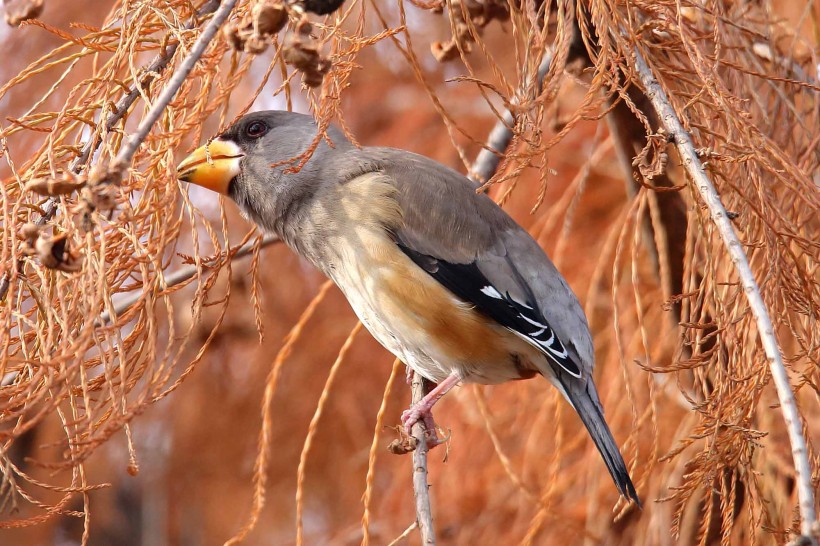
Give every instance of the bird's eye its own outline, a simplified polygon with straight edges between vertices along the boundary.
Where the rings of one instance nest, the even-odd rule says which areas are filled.
[[[260,121],[254,121],[248,125],[245,131],[248,137],[253,138],[258,138],[262,136],[267,133],[269,128],[264,122]]]

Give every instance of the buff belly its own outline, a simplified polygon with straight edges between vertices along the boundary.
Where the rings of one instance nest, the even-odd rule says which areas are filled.
[[[356,235],[338,246],[339,255],[327,273],[343,291],[355,313],[378,342],[425,378],[438,383],[455,371],[464,382],[492,384],[534,376],[533,358],[541,358],[531,347],[509,331],[477,312],[473,306],[459,300],[401,252],[385,233],[364,228],[356,231]]]

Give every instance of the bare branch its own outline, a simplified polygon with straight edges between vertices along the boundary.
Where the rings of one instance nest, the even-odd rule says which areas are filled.
[[[432,545],[436,543],[430,502],[427,466],[427,457],[428,447],[426,442],[425,429],[419,421],[412,428],[413,437],[417,440],[417,446],[413,452],[413,482],[417,520],[424,545]],[[485,183],[493,176],[498,168],[500,161],[513,139],[513,115],[508,109],[491,131],[487,139],[485,147],[481,149],[468,175],[471,180],[478,185]],[[549,70],[553,58],[552,49],[547,49],[537,72],[537,86],[540,91],[545,76]],[[414,404],[424,397],[424,379],[417,373],[412,373],[412,403]]]
[[[418,522],[415,521],[409,525],[399,536],[388,544],[388,546],[398,546],[402,540],[408,537],[412,531],[418,527]]]
[[[647,95],[665,129],[674,140],[684,166],[705,203],[736,269],[751,309],[755,317],[759,334],[775,384],[790,441],[795,468],[801,517],[801,532],[807,544],[818,544],[811,536],[816,519],[811,469],[799,414],[787,371],[784,365],[770,316],[742,245],[737,236],[717,191],[704,169],[690,135],[685,129],[661,86],[655,78],[637,47],[634,51],[636,68]]]
[[[418,421],[411,430],[418,445],[413,452],[413,482],[417,520],[424,545],[432,545],[436,543],[429,492],[427,465],[427,454],[428,450],[424,426]],[[481,149],[468,175],[471,180],[478,185],[486,183],[497,171],[500,161],[513,139],[513,115],[508,109],[491,131],[487,139],[485,147]],[[545,76],[549,70],[553,57],[552,49],[547,49],[537,72],[537,87],[540,91]],[[418,373],[412,373],[412,403],[414,404],[422,399],[425,393],[424,380]]]
[[[422,539],[422,543],[426,546],[436,544],[429,490],[427,463],[428,444],[425,428],[421,419],[412,426],[412,434],[418,444],[413,452],[413,483],[417,521]],[[412,403],[415,404],[421,401],[425,394],[424,378],[418,373],[413,373],[411,386],[412,390]]]

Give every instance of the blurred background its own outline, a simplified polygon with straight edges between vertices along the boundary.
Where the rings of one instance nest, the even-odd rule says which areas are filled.
[[[615,129],[625,129],[616,117],[602,117],[607,105],[581,64],[551,75],[551,98],[539,98],[538,114],[521,135],[539,139],[533,164],[490,188],[491,195],[544,246],[585,306],[596,343],[596,378],[609,422],[626,458],[645,508],[623,505],[580,421],[545,380],[537,379],[484,388],[459,387],[437,404],[437,422],[452,433],[449,444],[430,453],[431,492],[439,544],[784,544],[798,525],[793,464],[776,397],[765,370],[765,359],[742,304],[681,304],[663,284],[656,253],[646,245],[658,234],[641,227],[654,209],[644,190],[627,180]],[[73,391],[21,434],[6,420],[4,456],[16,466],[16,487],[3,522],[27,521],[24,527],[0,530],[1,544],[222,545],[258,516],[244,544],[296,545],[297,502],[303,506],[304,545],[362,544],[365,509],[369,544],[389,544],[414,521],[411,458],[386,452],[410,395],[402,367],[364,331],[355,336],[330,387],[325,381],[357,319],[336,287],[320,295],[325,278],[282,245],[272,245],[227,266],[220,263],[167,297],[141,301],[138,312],[116,323],[104,336],[137,336],[117,358],[137,367],[119,424],[103,432],[108,410],[98,410],[87,439],[96,445],[73,464],[68,429],[82,418],[82,396]],[[492,21],[464,61],[437,62],[429,45],[451,39],[451,19],[414,2],[349,5],[351,16],[338,26],[362,37],[407,24],[397,40],[417,56],[416,71],[391,38],[385,36],[355,53],[343,84],[306,91],[297,74],[285,83],[275,46],[256,56],[231,52],[221,35],[201,68],[219,73],[211,80],[196,71],[139,155],[127,197],[139,209],[140,195],[152,196],[152,227],[166,222],[177,230],[159,244],[166,273],[189,266],[186,256],[208,257],[242,241],[252,228],[230,204],[203,190],[177,184],[172,166],[246,108],[327,112],[362,144],[398,147],[428,156],[462,172],[477,154],[510,93],[535,72],[538,56],[522,71],[518,29],[512,22]],[[144,29],[155,41],[133,42],[132,67],[123,59],[116,65],[127,74],[153,56],[166,28],[180,28],[192,10],[191,2],[45,2],[38,24],[0,26],[3,148],[0,176],[11,181],[30,157],[47,155],[48,134],[34,130],[7,131],[31,112],[55,111],[82,119],[89,111],[63,109],[81,103],[76,90],[95,74],[115,98],[118,73],[100,70],[106,51],[52,68],[50,60],[82,49],[81,39],[116,19],[124,34],[141,17],[152,18]],[[792,41],[790,53],[810,71],[816,50],[820,3],[803,0],[772,2],[693,2],[687,8],[720,13],[720,27],[770,25],[769,43]],[[716,236],[698,226],[700,204],[686,191],[675,194],[689,227],[671,224],[662,236],[682,241],[686,265],[676,267],[685,287],[713,274],[712,292],[731,279],[725,261],[709,259],[709,249],[721,249]],[[780,328],[810,444],[820,441],[816,316],[803,345],[789,341],[788,328]],[[738,362],[727,374],[687,366],[707,330],[691,335],[681,323],[697,323],[697,309],[745,322],[752,334],[721,338],[724,356],[705,355],[703,362]],[[255,514],[255,476],[264,411],[269,420],[263,509]],[[752,396],[731,418],[711,397],[724,382]],[[6,369],[37,360],[33,333],[15,354],[6,341]],[[111,244],[105,252],[134,256],[161,232],[144,229],[126,246]],[[98,340],[79,352],[66,331],[48,340],[88,359],[111,348]],[[14,240],[21,217],[7,214],[19,194],[4,190],[6,241]],[[34,320],[21,284],[3,304]],[[675,2],[637,3],[644,14],[676,13]],[[674,184],[686,184],[674,154],[666,162]],[[810,276],[817,274],[816,248],[799,259]],[[269,407],[263,405],[273,363],[280,363]],[[134,270],[128,274],[146,286],[158,268]],[[796,89],[793,103],[807,104],[818,87]],[[800,215],[804,237],[818,236],[817,222]],[[791,123],[800,112],[756,106]],[[349,42],[322,41],[342,61]],[[808,139],[816,143],[818,122],[803,115]],[[317,305],[296,336],[291,331],[312,301]],[[802,171],[816,177],[816,156],[801,163]],[[14,82],[37,59],[42,72]],[[752,262],[758,274],[766,273],[762,253]],[[313,426],[311,420],[324,393],[323,414]],[[95,403],[107,396],[102,388],[85,397]],[[52,290],[72,290],[70,282],[53,281]],[[465,76],[499,85],[497,90],[479,86]],[[296,487],[300,457],[304,457],[303,484]],[[108,52],[122,47],[111,30]],[[737,357],[730,345],[747,345],[750,350]],[[309,430],[315,435],[307,455],[302,455]],[[731,190],[745,181],[719,178]],[[420,544],[415,532],[397,544]],[[599,102],[596,113],[583,109],[591,99]],[[188,47],[195,36],[175,33]],[[18,315],[8,311],[6,325],[16,324]],[[807,306],[818,303],[815,284]],[[162,389],[147,388],[162,375]],[[726,49],[746,47],[727,39]],[[78,282],[94,285],[94,273]],[[512,150],[531,149],[517,140]],[[816,488],[818,464],[812,444]]]

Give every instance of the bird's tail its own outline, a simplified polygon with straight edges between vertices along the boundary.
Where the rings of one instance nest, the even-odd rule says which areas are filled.
[[[559,379],[565,395],[576,411],[587,429],[602,457],[621,495],[636,502],[640,508],[641,504],[620,451],[605,420],[600,402],[594,384],[589,377],[583,386],[580,381],[574,378]]]

